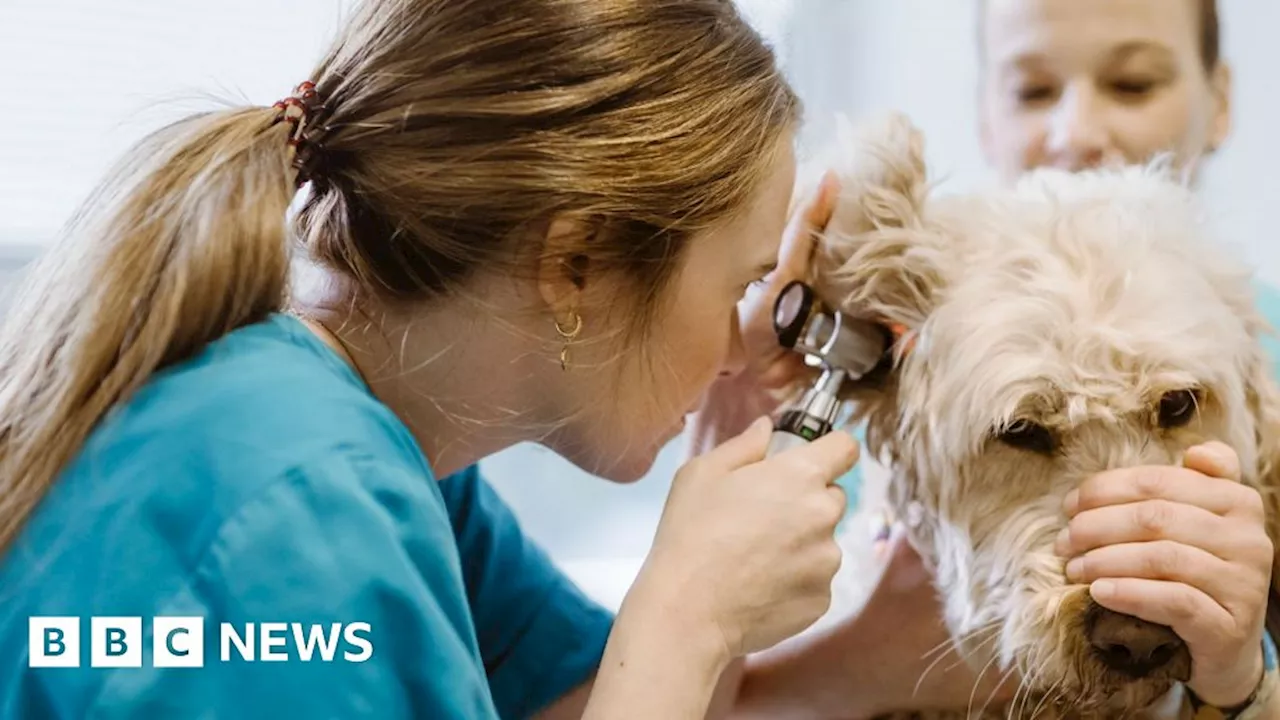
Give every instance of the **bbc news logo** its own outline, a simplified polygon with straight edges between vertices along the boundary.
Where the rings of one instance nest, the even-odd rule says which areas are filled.
[[[371,625],[364,622],[317,624],[265,622],[244,624],[243,628],[230,623],[219,624],[219,662],[365,662],[372,657]],[[203,667],[205,663],[205,619],[201,617],[158,616],[151,619],[152,636],[150,666],[163,668]],[[82,661],[81,618],[72,616],[34,616],[29,618],[28,666],[34,668],[57,668],[80,667]],[[89,667],[120,668],[143,667],[143,617],[91,617],[89,625]]]

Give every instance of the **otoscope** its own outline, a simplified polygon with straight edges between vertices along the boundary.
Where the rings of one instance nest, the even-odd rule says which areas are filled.
[[[775,303],[773,323],[780,345],[801,353],[821,368],[821,374],[797,405],[784,411],[775,423],[767,454],[772,455],[791,447],[816,440],[831,431],[840,408],[839,391],[845,381],[861,379],[881,364],[894,339],[889,329],[874,322],[854,319],[824,305],[809,285],[798,279],[785,286]]]

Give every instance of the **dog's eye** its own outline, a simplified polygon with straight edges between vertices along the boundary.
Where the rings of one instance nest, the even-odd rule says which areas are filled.
[[[1165,393],[1161,399],[1159,406],[1158,421],[1161,428],[1171,428],[1180,427],[1187,424],[1193,417],[1197,408],[1197,397],[1194,391],[1184,389]]]
[[[999,439],[1006,444],[1016,448],[1044,454],[1051,454],[1055,448],[1054,438],[1050,431],[1041,425],[1037,424],[1025,419],[1017,419],[1006,427],[999,435]]]

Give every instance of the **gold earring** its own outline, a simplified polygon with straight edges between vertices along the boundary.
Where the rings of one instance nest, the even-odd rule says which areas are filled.
[[[573,316],[574,325],[571,330],[567,331],[561,327],[560,321],[556,320],[554,324],[557,332],[561,337],[565,339],[565,343],[560,354],[560,362],[562,370],[567,370],[569,348],[570,342],[576,338],[580,332],[583,324],[581,316],[574,311]]]

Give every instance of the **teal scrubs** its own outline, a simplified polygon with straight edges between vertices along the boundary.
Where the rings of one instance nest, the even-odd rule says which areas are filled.
[[[1280,379],[1280,291],[1268,284],[1257,281],[1254,286],[1256,306],[1274,332],[1263,337],[1262,343],[1272,363],[1272,375]],[[846,519],[854,513],[858,507],[862,485],[862,464],[859,463],[837,481],[845,491],[847,500]],[[865,426],[858,426],[853,433],[858,442],[865,446]]]
[[[512,514],[474,467],[438,481],[407,428],[369,392],[358,376],[295,318],[280,314],[214,342],[195,359],[158,375],[130,402],[109,415],[46,497],[0,569],[0,720],[59,718],[416,718],[450,720],[528,717],[591,677],[599,662],[612,621],[611,614],[584,596],[524,534]],[[138,635],[114,619],[99,633],[106,662],[129,660],[136,647],[138,667],[93,667],[93,616],[139,618]],[[79,653],[70,653],[70,636],[40,626],[32,638],[32,617],[71,618],[79,633]],[[192,652],[192,633],[173,635],[170,617],[193,618],[203,631],[203,653]],[[28,667],[44,650],[59,660],[78,660],[78,667]],[[202,656],[202,667],[159,667],[175,657]]]

